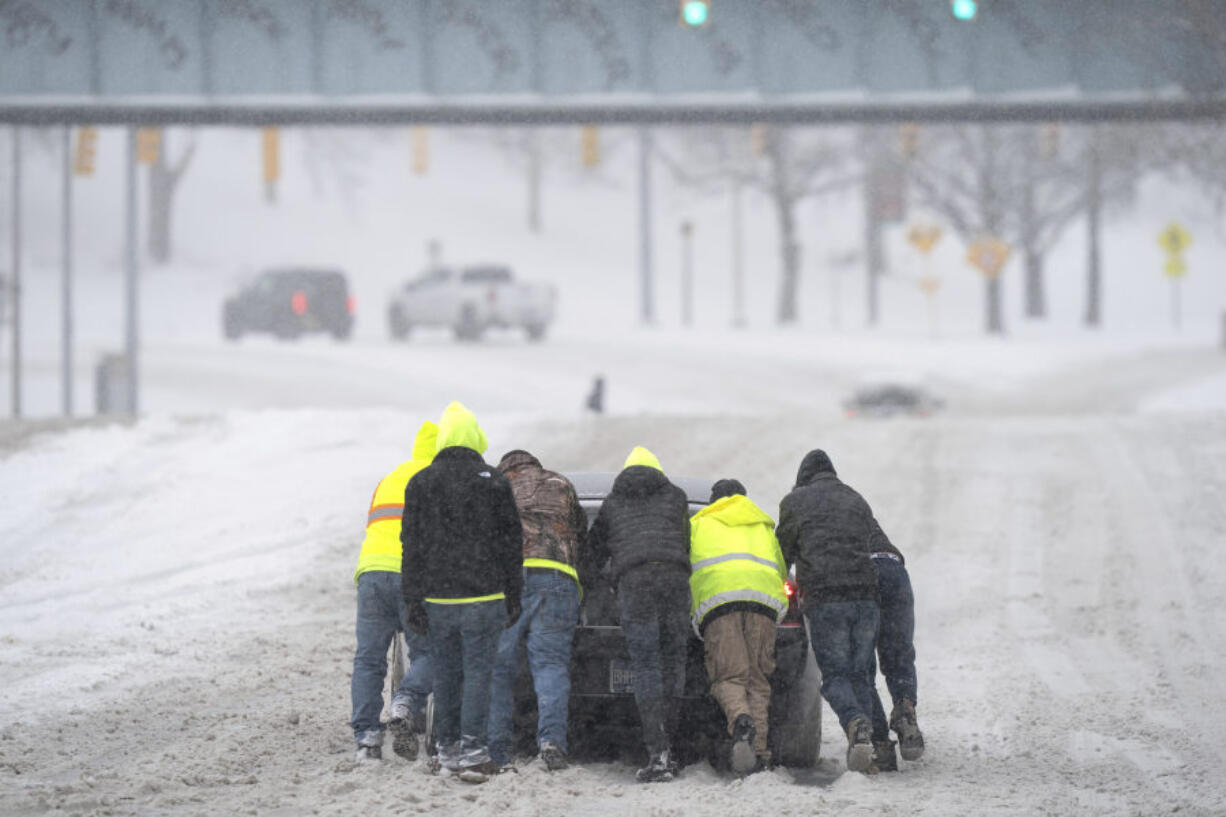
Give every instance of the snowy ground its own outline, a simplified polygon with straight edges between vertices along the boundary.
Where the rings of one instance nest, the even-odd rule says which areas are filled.
[[[1219,680],[1226,668],[1226,570],[1217,557],[1226,528],[1226,417],[1220,396],[1209,410],[1166,411],[1189,389],[1212,392],[1226,370],[1226,355],[1205,347],[1089,348],[1061,361],[1038,345],[988,355],[979,344],[949,344],[941,353],[949,412],[931,420],[858,421],[841,418],[835,400],[875,358],[924,378],[928,352],[912,354],[905,343],[791,346],[705,337],[690,345],[645,332],[600,355],[600,344],[430,346],[427,357],[329,344],[246,347],[241,365],[267,373],[275,360],[298,361],[338,391],[358,390],[341,408],[261,408],[252,387],[164,381],[151,400],[190,402],[193,391],[227,394],[239,407],[191,415],[157,411],[139,423],[9,426],[0,441],[0,550],[0,814],[277,814],[432,813],[721,815],[737,813],[1153,815],[1226,813]],[[349,579],[373,482],[400,457],[419,418],[442,407],[444,396],[470,400],[488,425],[492,457],[513,446],[529,448],[559,469],[614,468],[633,444],[648,444],[673,473],[738,476],[772,510],[808,447],[825,446],[846,479],[865,493],[891,536],[907,553],[917,591],[921,716],[929,752],[895,776],[841,775],[844,740],[828,727],[818,774],[769,773],[736,783],[694,766],[672,785],[636,786],[627,766],[593,764],[550,776],[534,763],[479,788],[431,776],[393,756],[377,767],[354,767],[347,720],[354,592]],[[594,361],[611,377],[612,416],[584,417],[569,405],[542,406],[530,393],[539,376],[573,370],[577,404]],[[408,397],[419,383],[421,410],[361,409],[365,365],[390,367]],[[150,351],[149,362],[214,360],[227,350],[168,348]]]
[[[1226,656],[1226,355],[1217,345],[1226,292],[1220,219],[1186,191],[1153,185],[1104,234],[1104,327],[1092,333],[1080,328],[1082,227],[1074,228],[1049,257],[1050,319],[1023,320],[1019,262],[1005,269],[1008,337],[980,337],[982,284],[951,237],[937,249],[940,325],[932,325],[913,276],[919,261],[892,227],[881,327],[863,331],[863,276],[835,262],[859,244],[861,204],[854,196],[809,202],[798,216],[805,246],[800,326],[770,329],[778,251],[769,201],[747,199],[748,330],[729,332],[728,201],[695,197],[657,175],[657,329],[638,328],[632,140],[612,129],[607,162],[596,174],[549,163],[542,235],[525,232],[523,182],[481,134],[432,131],[432,166],[426,177],[408,174],[406,133],[286,132],[285,176],[275,207],[262,200],[255,132],[202,130],[198,157],[179,194],[177,267],[142,275],[141,421],[60,420],[57,163],[44,149],[29,158],[23,362],[23,422],[0,425],[0,815],[417,814],[594,815],[1085,815],[1226,815],[1226,710],[1219,706]],[[406,454],[417,425],[458,398],[488,427],[492,456],[523,446],[557,469],[615,469],[633,444],[651,446],[671,473],[737,477],[773,512],[807,449],[824,446],[908,557],[917,597],[921,721],[929,746],[924,759],[891,776],[842,775],[844,740],[827,727],[821,769],[809,775],[778,771],[734,783],[696,766],[671,785],[635,786],[629,767],[593,764],[548,776],[536,763],[477,788],[431,776],[397,758],[355,768],[348,725],[354,594],[351,577],[373,484]],[[390,344],[381,321],[386,290],[412,273],[432,237],[452,261],[501,260],[560,287],[563,312],[545,344],[497,334],[477,345],[455,345],[443,332]],[[359,308],[354,341],[219,340],[220,300],[245,271],[292,261],[340,264],[350,273]],[[76,413],[91,414],[93,363],[121,344],[119,132],[103,130],[98,175],[77,183]],[[947,401],[947,411],[929,420],[849,421],[838,404],[860,381],[917,381]],[[1182,331],[1172,330],[1155,231],[1175,217],[1194,233]],[[696,222],[697,328],[678,329],[678,222]],[[581,403],[595,374],[607,376],[609,415],[583,416]],[[10,405],[8,343],[1,351],[0,405]]]

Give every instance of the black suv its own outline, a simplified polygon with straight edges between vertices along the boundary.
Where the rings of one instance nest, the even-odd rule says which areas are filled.
[[[576,758],[606,760],[623,759],[641,764],[646,759],[641,740],[641,729],[633,696],[633,677],[613,586],[603,577],[586,587],[572,647],[568,731],[568,752]],[[821,741],[820,674],[812,655],[794,581],[788,581],[789,609],[777,628],[776,669],[771,678],[769,741],[773,761],[780,766],[811,768],[817,764]],[[686,677],[676,750],[683,765],[705,759],[718,769],[727,765],[729,740],[722,711],[710,695],[702,643],[695,634],[688,643]],[[528,667],[521,651],[521,667],[515,693],[515,752],[524,756],[536,753],[536,700]],[[591,525],[618,474],[610,473],[568,473]],[[712,480],[669,477],[671,481],[687,493],[691,514],[708,504]],[[427,745],[433,753],[432,718],[428,716]]]
[[[282,339],[295,339],[301,334],[311,332],[327,332],[339,340],[349,339],[353,327],[354,300],[350,294],[346,277],[342,272],[330,269],[285,268],[264,271],[237,293],[225,300],[222,318],[224,335],[229,340],[236,340],[247,332],[269,332]]]

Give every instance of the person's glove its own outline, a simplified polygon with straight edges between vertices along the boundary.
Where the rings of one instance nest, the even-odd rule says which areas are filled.
[[[407,604],[407,622],[408,626],[411,630],[419,635],[424,636],[428,635],[428,616],[423,602],[419,601]]]
[[[521,600],[508,597],[506,599],[507,621],[505,627],[508,628],[514,625],[520,616],[522,611]]]

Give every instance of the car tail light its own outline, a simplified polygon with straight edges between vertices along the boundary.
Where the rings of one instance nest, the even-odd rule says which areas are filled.
[[[845,417],[850,418],[855,417],[857,412],[853,409],[845,409]]]
[[[351,295],[346,297],[346,304],[347,312],[351,315],[355,314],[356,310],[356,299]]]
[[[307,298],[305,292],[301,291],[295,291],[291,298],[291,308],[294,314],[300,316],[306,314],[307,310]]]

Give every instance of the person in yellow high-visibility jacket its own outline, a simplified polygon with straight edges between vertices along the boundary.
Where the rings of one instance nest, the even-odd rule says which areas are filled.
[[[691,518],[691,621],[704,641],[705,663],[712,694],[725,713],[732,742],[730,764],[734,772],[743,775],[769,767],[770,759],[768,744],[768,715],[771,692],[769,677],[775,667],[776,624],[787,611],[786,564],[773,530],[774,521],[745,495],[745,487],[735,479],[721,479],[713,485],[709,504]]]
[[[392,697],[388,728],[393,733],[393,751],[410,760],[417,755],[416,730],[423,724],[427,699],[432,687],[432,672],[427,638],[412,631],[407,625],[407,610],[401,590],[401,527],[405,489],[412,476],[433,462],[438,429],[436,424],[426,420],[417,432],[411,458],[400,464],[380,481],[370,502],[365,535],[354,576],[357,593],[356,647],[351,685],[352,723],[359,760],[380,759],[385,729],[380,720],[383,704],[383,686],[387,671],[387,651],[398,630],[404,631],[408,645],[409,668]]]

